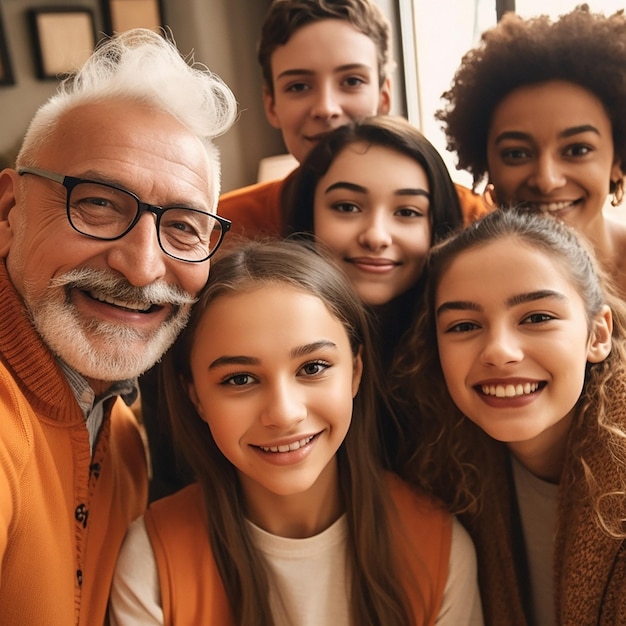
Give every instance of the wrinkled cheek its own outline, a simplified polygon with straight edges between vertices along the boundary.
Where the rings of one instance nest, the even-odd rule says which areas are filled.
[[[36,283],[34,280],[25,279],[21,285],[21,289],[16,285],[22,296],[31,315],[36,316],[45,310],[47,315],[53,315],[54,312],[63,309],[67,312],[72,306],[71,298],[62,287],[45,287]],[[29,273],[18,271],[20,277]],[[34,276],[37,274],[30,274]],[[13,281],[12,273],[11,277]]]

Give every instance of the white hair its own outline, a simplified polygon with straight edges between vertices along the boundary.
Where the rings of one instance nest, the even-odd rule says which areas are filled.
[[[133,100],[170,114],[201,140],[207,152],[216,184],[217,196],[219,191],[220,172],[218,151],[212,140],[227,131],[236,119],[237,105],[234,95],[226,84],[203,64],[195,62],[191,54],[187,59],[181,55],[171,38],[166,38],[148,29],[132,29],[103,41],[80,69],[61,83],[57,91],[35,114],[26,133],[21,149],[17,157],[17,166],[36,165],[38,152],[52,135],[60,118],[71,109],[82,104],[117,99]]]

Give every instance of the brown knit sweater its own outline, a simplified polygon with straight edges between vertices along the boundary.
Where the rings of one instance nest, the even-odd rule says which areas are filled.
[[[574,424],[570,434],[565,465],[560,484],[556,534],[554,552],[554,586],[556,623],[560,626],[626,626],[626,557],[623,540],[613,538],[601,528],[589,494],[581,459],[585,461],[598,484],[600,494],[619,488],[626,477],[615,468],[607,443],[597,426],[597,419],[593,410],[584,423]],[[505,445],[485,438],[484,443],[488,451],[478,458],[484,476],[490,476],[481,513],[475,516],[461,516],[475,543],[478,558],[479,576],[486,626],[529,626],[534,624],[528,615],[529,587],[525,572],[524,547],[508,455]],[[611,420],[626,426],[626,381],[612,381],[610,395]],[[622,495],[612,501],[610,518],[626,517],[626,499]],[[596,434],[589,436],[592,428]]]

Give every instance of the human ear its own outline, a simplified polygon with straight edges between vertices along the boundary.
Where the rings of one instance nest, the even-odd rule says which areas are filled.
[[[16,193],[19,184],[17,171],[8,168],[0,171],[0,258],[4,258],[8,256],[9,251],[14,235],[13,226],[12,228],[10,217],[12,210],[17,206]]]
[[[265,114],[267,119],[271,126],[277,129],[281,129],[281,124],[279,119],[275,111],[275,100],[274,96],[270,91],[267,85],[264,84],[262,94]]]
[[[611,338],[613,326],[612,313],[610,309],[607,305],[603,305],[602,310],[593,318],[587,354],[587,362],[597,363],[606,359],[610,353],[612,342]]]
[[[358,391],[360,384],[362,376],[363,369],[362,354],[362,347],[359,347],[358,353],[354,356],[353,363],[352,388],[352,397],[354,398]]]
[[[624,173],[622,169],[621,159],[616,157],[613,163],[611,171],[611,175],[610,180],[615,184],[624,178]]]
[[[379,102],[377,110],[377,114],[389,114],[391,106],[391,78],[387,77],[384,81],[380,91],[379,98]]]
[[[623,199],[624,193],[624,174],[621,165],[621,159],[616,157],[614,160],[611,171],[610,182],[611,180],[610,190],[614,196],[611,201],[611,205],[615,207],[620,205]]]

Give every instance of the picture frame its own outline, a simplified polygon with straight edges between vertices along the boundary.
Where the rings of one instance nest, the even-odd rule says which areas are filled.
[[[15,84],[11,61],[9,53],[8,42],[6,38],[2,16],[0,11],[0,86],[7,86]]]
[[[96,35],[93,12],[89,9],[82,7],[66,7],[58,8],[46,7],[27,10],[35,52],[36,74],[39,79],[61,79],[72,73],[84,63],[93,51],[96,43]]]
[[[108,36],[134,28],[145,28],[160,32],[164,24],[164,13],[162,0],[102,0],[101,4],[105,31]]]

